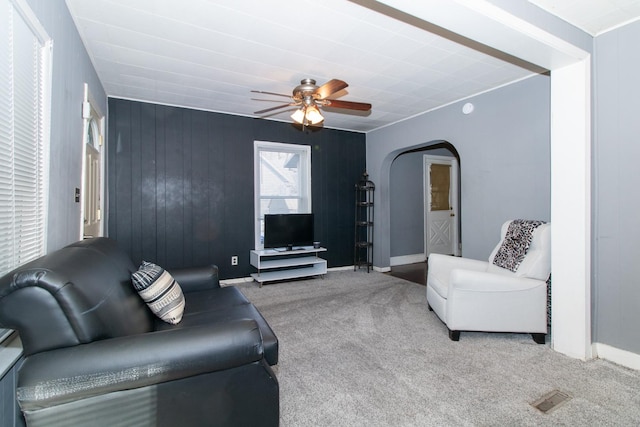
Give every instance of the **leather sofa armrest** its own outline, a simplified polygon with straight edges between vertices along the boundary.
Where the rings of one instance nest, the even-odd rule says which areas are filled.
[[[218,267],[215,265],[207,265],[209,266],[187,268],[170,270],[169,272],[180,285],[182,291],[186,293],[207,290],[220,287],[218,271]]]
[[[263,357],[263,347],[261,334],[256,322],[248,318],[237,321],[197,327],[169,330],[96,341],[92,343],[43,352],[26,358],[20,370],[17,388],[17,397],[22,410],[27,410],[47,407],[92,396],[123,390],[147,386],[159,383],[232,368],[260,361]]]

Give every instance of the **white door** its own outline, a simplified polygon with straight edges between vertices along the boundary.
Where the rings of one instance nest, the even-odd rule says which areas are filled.
[[[84,211],[83,238],[99,237],[101,234],[100,181],[100,166],[101,160],[99,151],[94,145],[86,144],[85,165],[84,194]]]
[[[454,158],[424,155],[425,167],[425,252],[427,257],[432,253],[458,255],[458,251],[457,190],[457,162]]]
[[[98,237],[103,235],[102,216],[102,196],[103,192],[102,185],[103,180],[102,165],[103,134],[104,118],[95,108],[88,91],[89,86],[85,85],[85,100],[83,104],[83,118],[85,123],[83,140],[84,146],[83,180],[82,185],[82,238]]]

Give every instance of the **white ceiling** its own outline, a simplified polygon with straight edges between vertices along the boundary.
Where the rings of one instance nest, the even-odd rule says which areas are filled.
[[[640,0],[528,0],[533,4],[555,15],[594,36],[638,19],[640,16]]]
[[[184,2],[172,0],[66,0],[74,20],[108,96],[256,117],[252,112],[280,104],[286,98],[254,94],[249,90],[259,90],[287,94],[304,78],[314,78],[319,85],[333,78],[345,80],[350,86],[336,95],[343,100],[372,103],[371,113],[324,111],[325,127],[366,132],[529,76],[539,70],[498,55],[489,55],[351,2],[342,0],[191,0]],[[529,0],[591,33],[601,32],[601,21],[610,27],[640,16],[639,1],[619,0]],[[271,114],[268,119],[290,121],[291,110]],[[256,101],[251,98],[269,99],[278,102]],[[599,8],[605,2],[609,8]],[[582,6],[588,3],[591,9]]]

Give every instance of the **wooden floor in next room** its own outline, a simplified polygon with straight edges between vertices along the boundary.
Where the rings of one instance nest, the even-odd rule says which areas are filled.
[[[393,266],[388,274],[392,276],[400,278],[417,283],[426,286],[427,261],[425,261],[423,262],[415,263],[403,265]]]

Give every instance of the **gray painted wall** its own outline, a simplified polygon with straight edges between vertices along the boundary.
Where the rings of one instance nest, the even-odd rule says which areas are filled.
[[[465,116],[461,111],[463,101],[367,134],[367,168],[371,178],[376,184],[376,213],[374,263],[375,267],[388,267],[390,255],[391,229],[390,169],[394,159],[402,152],[443,140],[452,144],[460,154],[462,256],[485,260],[498,240],[500,227],[503,221],[514,218],[550,220],[550,84],[548,76],[538,75],[517,83],[468,99],[476,105],[473,113]]]
[[[105,115],[107,110],[106,95],[75,27],[64,0],[26,0],[53,41],[50,156],[48,221],[47,232],[47,251],[55,250],[80,238],[80,204],[74,201],[74,190],[81,187],[83,122],[81,113],[84,94],[84,83],[88,83],[90,91],[98,107]]]
[[[423,159],[423,154],[419,152],[401,154],[392,162],[390,174],[390,216],[391,226],[390,253],[391,257],[424,253],[424,222],[423,218],[424,208]]]
[[[637,171],[637,163],[640,156],[640,124],[637,107],[640,96],[640,51],[637,46],[640,39],[640,22],[636,22],[595,38],[595,128],[593,148],[594,157],[593,236],[593,341],[640,354],[640,288],[639,284],[640,272],[640,227],[638,221],[640,206],[639,178]]]
[[[424,210],[424,154],[453,157],[452,153],[444,148],[436,148],[422,151],[403,153],[396,158],[391,165],[390,180],[390,257],[425,254],[424,239],[424,227],[425,223]]]

